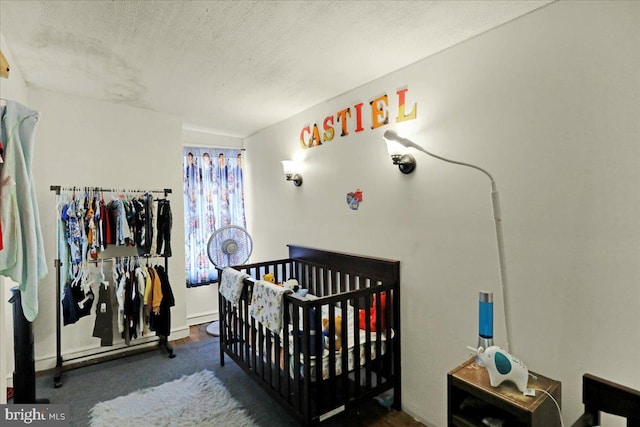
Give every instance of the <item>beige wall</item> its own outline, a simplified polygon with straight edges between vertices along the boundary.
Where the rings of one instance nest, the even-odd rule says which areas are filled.
[[[403,404],[406,411],[432,426],[446,425],[446,373],[470,356],[465,346],[477,344],[478,290],[492,290],[496,296],[496,344],[504,345],[504,325],[499,294],[499,276],[488,180],[478,171],[442,162],[414,152],[419,166],[413,174],[405,177],[389,161],[381,133],[392,128],[440,155],[481,165],[494,175],[501,195],[510,293],[512,350],[534,371],[562,381],[565,423],[573,423],[581,410],[581,376],[586,371],[640,389],[636,355],[640,352],[640,263],[640,198],[637,191],[640,180],[640,2],[558,2],[317,106],[246,139],[250,230],[256,243],[255,260],[284,256],[288,242],[401,260]],[[365,115],[365,131],[344,136],[303,152],[297,140],[303,126],[322,122],[325,116],[386,93],[394,100],[396,89],[408,86],[407,103],[417,103],[418,119],[396,125],[393,100],[389,124],[373,131]],[[283,178],[279,161],[298,155],[305,156],[304,185],[297,189]],[[358,212],[348,209],[344,196],[359,187],[365,197]]]

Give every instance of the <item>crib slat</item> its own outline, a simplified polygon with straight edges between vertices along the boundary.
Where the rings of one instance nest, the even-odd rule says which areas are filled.
[[[336,400],[337,396],[336,383],[333,379],[336,379],[336,362],[335,358],[336,352],[336,339],[335,341],[336,327],[335,323],[336,319],[335,310],[335,304],[330,304],[328,312],[328,335],[326,341],[326,345],[329,350],[329,364],[328,368],[330,381],[328,381],[329,387],[329,392],[325,394],[330,398],[328,403],[333,404]]]
[[[256,321],[252,316],[251,321],[251,343],[253,343],[253,350],[250,354],[250,361],[249,363],[255,372],[257,372],[258,366],[258,358],[255,345],[255,342],[258,341],[258,328],[260,327],[260,323],[256,322]]]
[[[354,324],[354,347],[353,345],[354,352],[360,348],[360,336],[358,324],[358,321],[355,321]],[[361,369],[354,369],[354,394],[359,395]],[[360,298],[354,298],[353,302],[354,304],[354,316],[359,313],[360,307]],[[368,317],[365,314],[365,324]]]
[[[365,388],[371,388],[371,333],[372,333],[370,324],[372,299],[371,294],[366,294],[366,300],[365,321],[367,326],[366,330],[364,347],[365,353]]]
[[[387,296],[386,292],[381,292],[376,294],[376,333],[374,354],[376,355],[375,365],[377,374],[376,379],[376,386],[379,386],[383,376],[382,363],[383,359],[382,354],[382,335],[383,323],[386,327],[385,319],[385,315]],[[383,294],[384,294],[385,308],[384,312],[382,307]]]
[[[224,319],[225,315],[224,303],[225,299],[222,295],[218,294],[218,310],[219,322],[218,320],[219,326],[219,341],[220,339],[219,349],[220,363],[223,368],[225,363],[224,358],[224,345],[225,341],[224,334],[224,330],[223,326],[225,325]]]
[[[243,348],[244,352],[241,351],[241,356],[245,362],[249,363],[250,351],[250,346],[251,326],[249,322],[249,305],[247,302],[248,292],[247,292],[244,299],[243,304],[243,327],[242,331],[243,337]]]
[[[326,272],[325,268],[319,266],[316,270],[316,282],[319,284],[319,288],[323,289],[322,290],[322,292],[321,296],[325,296],[330,295],[330,293],[328,285],[329,285],[327,280],[323,280],[326,278]]]
[[[292,329],[293,337],[293,387],[294,395],[293,402],[295,409],[301,413],[302,395],[300,388],[301,381],[300,380],[300,356],[301,351],[300,344],[300,340],[298,339],[300,327],[300,322],[299,311],[297,307],[295,307],[293,313]]]
[[[323,356],[322,333],[322,317],[321,306],[317,305],[314,311],[311,312],[315,320],[309,330],[309,334],[311,335],[312,329],[314,333],[312,337],[314,342],[315,354],[315,364],[316,384],[320,384],[323,378]],[[315,388],[319,390],[319,386]]]
[[[310,374],[310,363],[311,359],[310,354],[310,324],[311,310],[303,310],[302,346],[303,358],[303,383],[301,396],[302,400],[302,412],[305,418],[308,418],[311,411],[310,390],[311,381]],[[296,358],[299,356],[296,353]]]

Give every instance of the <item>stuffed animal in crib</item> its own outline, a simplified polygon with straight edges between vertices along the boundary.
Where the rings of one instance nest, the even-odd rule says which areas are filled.
[[[289,289],[295,293],[298,297],[303,298],[308,294],[308,290],[300,287],[298,281],[295,279],[289,279],[282,284],[283,287]]]
[[[342,348],[342,317],[338,314],[335,318],[335,350],[338,351]],[[323,335],[328,336],[329,334],[329,318],[322,318],[323,331]]]
[[[266,273],[268,274],[264,274],[262,278],[264,281],[269,282],[275,284],[275,276],[271,273]]]
[[[294,292],[298,290],[298,281],[295,279],[288,279],[290,280],[285,281],[282,285],[284,288],[289,289]]]

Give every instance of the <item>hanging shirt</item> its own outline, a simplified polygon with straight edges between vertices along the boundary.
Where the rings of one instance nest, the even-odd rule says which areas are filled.
[[[1,113],[1,128],[2,140],[5,144],[4,162],[0,168],[0,223],[2,223],[4,241],[12,242],[0,252],[0,274],[9,277],[19,284],[23,311],[26,319],[31,322],[38,316],[38,283],[47,275],[47,268],[35,188],[32,172],[32,161],[35,138],[35,128],[40,116],[38,113],[14,101],[8,101]]]

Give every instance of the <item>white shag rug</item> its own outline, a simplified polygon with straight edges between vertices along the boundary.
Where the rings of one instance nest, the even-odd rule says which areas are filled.
[[[90,411],[90,427],[109,427],[178,426],[182,427],[213,426],[253,427],[257,425],[236,400],[231,395],[213,372],[205,370],[158,386],[142,390],[104,402],[96,404]]]

